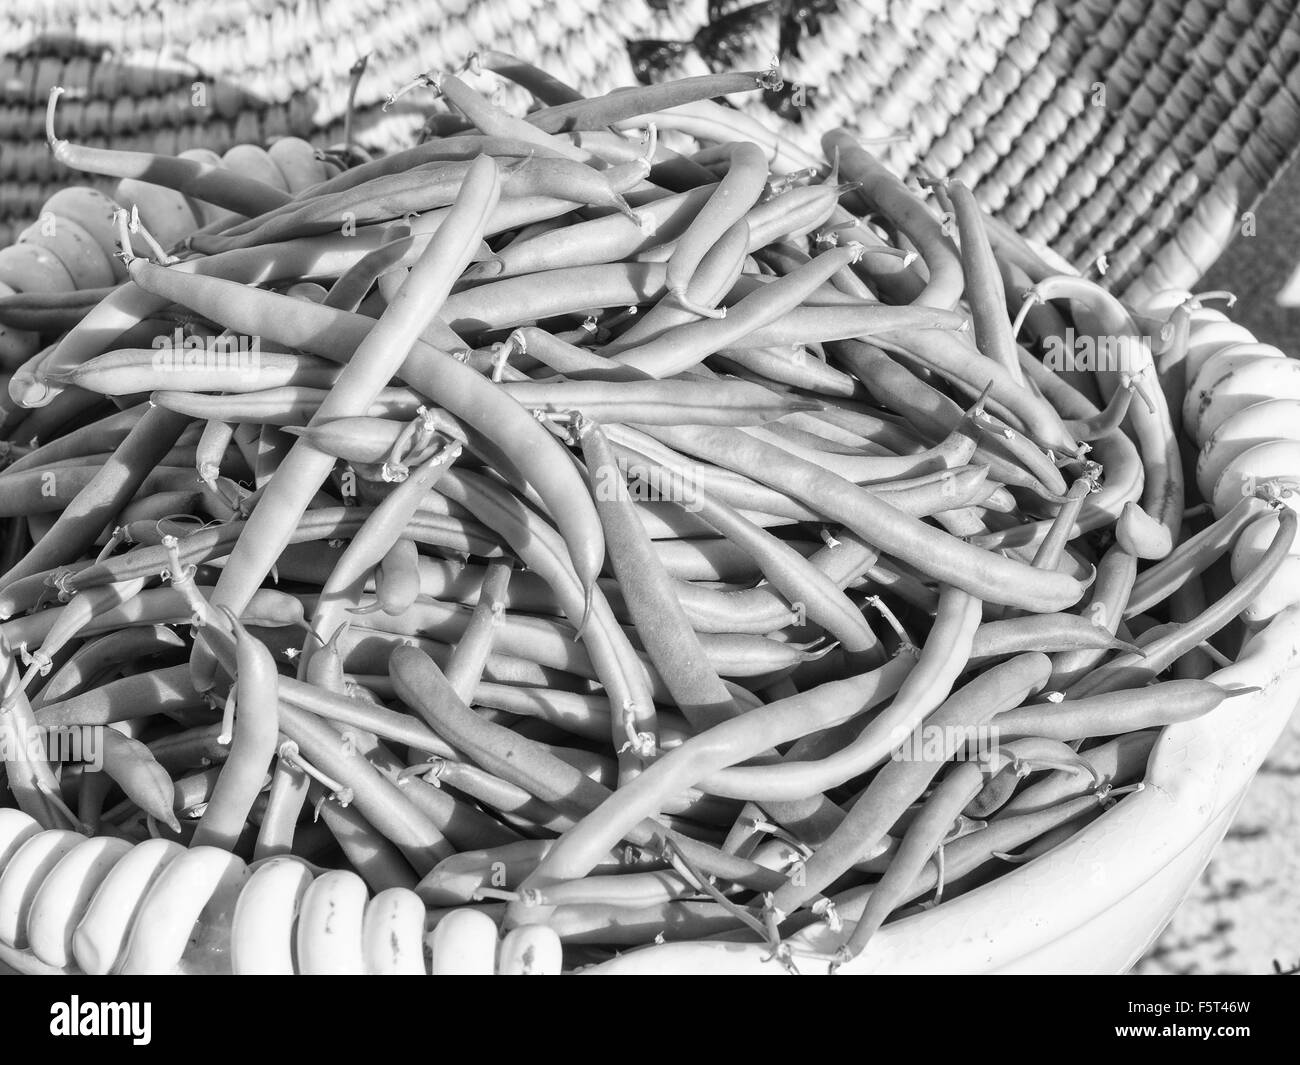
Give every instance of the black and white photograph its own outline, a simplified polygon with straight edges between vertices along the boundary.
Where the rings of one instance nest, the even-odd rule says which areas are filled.
[[[0,975],[71,975],[74,983],[10,983],[44,1003],[19,1015],[33,1039],[110,1037],[129,1052],[181,1017],[182,975],[1199,976],[1211,981],[1094,981],[1079,1048],[1158,1039],[1240,1044],[1286,1018],[1266,1005],[1300,969],[1300,32],[1297,0],[0,0]],[[874,1007],[917,998],[921,985],[892,983]]]

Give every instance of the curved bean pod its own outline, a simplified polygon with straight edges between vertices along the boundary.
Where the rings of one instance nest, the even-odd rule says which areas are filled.
[[[855,801],[846,817],[803,865],[801,882],[781,889],[772,903],[782,913],[791,913],[846,872],[859,859],[868,854],[920,796],[955,753],[967,730],[985,725],[1001,711],[1009,711],[1041,688],[1050,671],[1050,661],[1043,654],[1029,653],[992,668],[959,689],[914,728],[906,757],[887,762]],[[936,743],[925,743],[923,728],[942,738]]]

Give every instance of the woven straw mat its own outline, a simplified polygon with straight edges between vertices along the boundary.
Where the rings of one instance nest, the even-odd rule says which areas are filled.
[[[971,185],[998,216],[1093,273],[1104,255],[1104,283],[1133,301],[1160,287],[1192,285],[1300,143],[1300,4],[1283,0],[817,0],[826,13],[781,61],[782,76],[813,91],[797,122],[779,120],[756,94],[741,104],[811,148],[826,129],[849,124],[871,137],[899,135],[874,150],[899,173],[952,175]],[[5,52],[0,61],[0,239],[8,243],[60,184],[111,183],[60,172],[43,143],[44,108],[51,85],[69,88],[60,106],[60,134],[90,143],[171,153],[202,144],[216,150],[291,134],[324,146],[340,140],[350,65],[364,53],[372,56],[357,95],[359,140],[380,150],[409,143],[432,103],[426,93],[412,93],[387,115],[379,107],[386,93],[418,72],[455,67],[480,46],[515,53],[590,93],[635,82],[627,42],[648,39],[691,42],[710,21],[707,0],[490,0],[223,0],[195,5],[162,0],[5,0],[0,16]],[[766,67],[778,45],[775,17],[732,42],[731,69]],[[683,47],[674,75],[708,72],[700,50]],[[507,106],[524,106],[517,92],[488,74],[480,83]],[[196,81],[205,87],[203,106],[194,106]]]

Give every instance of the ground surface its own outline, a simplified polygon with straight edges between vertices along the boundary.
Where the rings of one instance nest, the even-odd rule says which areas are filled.
[[[1232,829],[1216,852],[1208,868],[1151,953],[1134,970],[1142,974],[1270,973],[1275,961],[1293,968],[1300,960],[1300,712],[1266,761],[1243,803]]]

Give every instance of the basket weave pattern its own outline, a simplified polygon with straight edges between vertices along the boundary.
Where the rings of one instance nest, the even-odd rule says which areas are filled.
[[[849,124],[869,136],[899,136],[879,153],[899,173],[951,175],[973,185],[984,202],[1009,223],[1084,268],[1105,256],[1104,283],[1135,302],[1157,288],[1194,283],[1294,151],[1300,136],[1300,7],[1286,0],[843,0],[781,65],[787,78],[816,88],[816,101],[786,133],[811,147],[823,130]],[[626,45],[632,39],[688,40],[707,20],[705,0],[678,0],[657,11],[642,1],[443,0],[433,3],[404,0],[236,0],[201,6],[156,0],[11,0],[0,18],[7,53],[0,60],[0,239],[10,240],[56,186],[73,179],[57,171],[42,142],[43,103],[52,84],[68,85],[61,127],[92,143],[171,152],[203,144],[216,150],[293,133],[323,145],[340,139],[349,65],[363,53],[373,57],[358,94],[358,128],[364,143],[383,149],[408,142],[427,101],[412,96],[390,115],[379,107],[386,93],[417,72],[454,66],[479,46],[515,52],[590,93],[634,82]],[[773,31],[756,30],[747,61],[766,66],[777,42]],[[204,107],[193,106],[196,81],[208,92]],[[741,104],[776,121],[757,98]],[[708,69],[692,54],[686,74]]]

